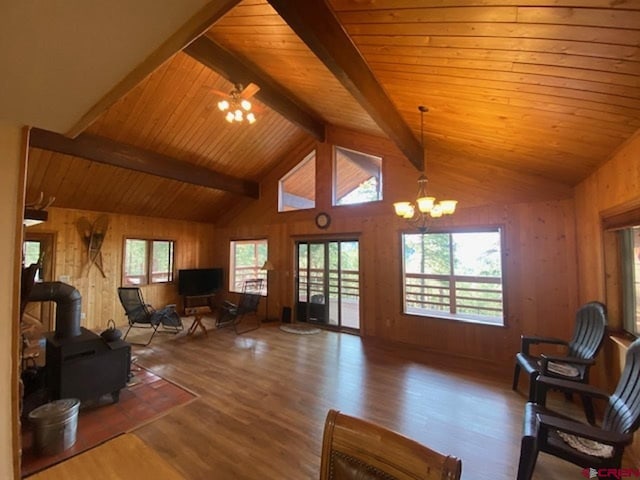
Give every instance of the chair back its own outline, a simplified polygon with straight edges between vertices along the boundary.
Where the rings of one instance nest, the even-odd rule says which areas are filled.
[[[144,301],[141,291],[139,287],[118,287],[118,294],[119,298],[129,322],[129,324],[140,323],[150,323],[150,318],[152,313]]]
[[[238,302],[238,316],[253,312],[257,312],[264,281],[263,279],[250,279],[244,281],[242,293]]]
[[[608,405],[603,420],[602,428],[606,430],[613,431],[620,433],[631,433],[638,429],[640,425],[640,339],[636,339],[629,348],[626,355],[625,365],[621,376],[614,393],[610,396]]]
[[[584,359],[594,359],[603,343],[605,337],[607,322],[606,306],[599,302],[589,302],[581,307],[576,314],[576,324],[573,337],[568,344],[569,349],[568,356]]]
[[[455,457],[443,455],[397,433],[361,419],[342,414],[335,410],[330,410],[325,421],[321,459],[320,480],[341,480],[358,479],[379,480],[459,479],[461,474],[461,461]]]

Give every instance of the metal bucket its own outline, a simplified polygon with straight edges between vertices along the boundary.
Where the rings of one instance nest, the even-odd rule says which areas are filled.
[[[80,401],[76,399],[60,399],[41,406],[35,409],[29,413],[29,420],[34,424],[34,447],[37,454],[44,455],[53,455],[61,452],[73,446],[76,442],[78,411],[79,411]]]

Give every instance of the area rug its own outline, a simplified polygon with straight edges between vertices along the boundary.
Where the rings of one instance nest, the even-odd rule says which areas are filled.
[[[123,433],[131,431],[166,414],[175,407],[193,401],[197,396],[183,388],[158,376],[146,369],[134,364],[132,368],[133,378],[127,387],[121,390],[119,402],[114,404],[109,394],[92,403],[85,402],[78,415],[78,425],[75,445],[60,454],[48,456],[36,456],[33,447],[33,431],[27,420],[22,423],[22,477],[25,477],[81,453]]]
[[[307,325],[301,324],[291,324],[287,325],[281,325],[279,329],[287,333],[298,334],[316,334],[321,332],[321,329]]]

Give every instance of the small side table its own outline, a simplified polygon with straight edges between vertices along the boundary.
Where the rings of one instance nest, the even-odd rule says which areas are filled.
[[[203,316],[208,313],[211,313],[211,308],[208,306],[198,306],[196,307],[189,307],[185,308],[185,315],[194,316],[194,320],[187,333],[188,335],[192,335],[199,326],[207,336],[208,334],[206,327],[203,325],[202,320]]]

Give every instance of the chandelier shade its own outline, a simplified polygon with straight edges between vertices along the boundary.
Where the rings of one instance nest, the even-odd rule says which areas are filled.
[[[427,231],[430,218],[437,218],[455,213],[458,201],[454,200],[446,200],[436,201],[436,198],[427,194],[427,187],[428,179],[423,172],[418,179],[418,190],[415,202],[407,201],[402,201],[393,203],[395,214],[398,216],[405,219],[410,223],[418,228],[423,233]],[[423,169],[426,169],[426,157],[424,139],[424,113],[428,111],[428,108],[424,106],[418,106],[421,116],[421,143],[423,151]]]

